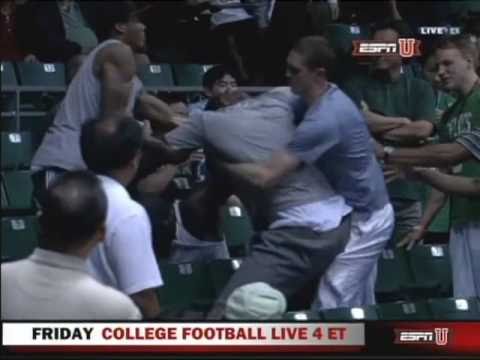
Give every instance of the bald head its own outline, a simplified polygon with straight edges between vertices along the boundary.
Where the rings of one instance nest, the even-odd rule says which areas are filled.
[[[94,174],[84,171],[68,172],[56,179],[48,189],[40,220],[43,236],[41,242],[42,247],[63,252],[73,249],[81,248],[90,242],[95,235],[102,227],[105,221],[107,208],[107,199],[99,181]]]
[[[88,168],[98,174],[108,174],[116,170],[120,170],[128,166],[131,161],[137,156],[142,146],[143,138],[141,125],[132,117],[124,116],[125,117],[114,118],[106,120],[92,120],[83,125],[82,129],[80,142],[82,155]]]

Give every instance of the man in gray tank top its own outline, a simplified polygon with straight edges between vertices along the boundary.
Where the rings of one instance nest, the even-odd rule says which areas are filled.
[[[87,169],[81,155],[79,144],[80,129],[85,122],[99,118],[107,118],[120,114],[132,114],[135,106],[142,116],[152,121],[157,127],[170,131],[175,126],[171,112],[164,103],[152,96],[142,92],[142,85],[136,74],[136,67],[133,52],[145,47],[145,25],[141,23],[135,15],[135,5],[128,1],[102,2],[99,9],[102,24],[105,28],[105,33],[109,38],[98,45],[87,57],[70,84],[53,122],[32,160],[32,169],[35,173],[34,178],[36,197],[41,202],[43,191],[56,174],[70,170]]]

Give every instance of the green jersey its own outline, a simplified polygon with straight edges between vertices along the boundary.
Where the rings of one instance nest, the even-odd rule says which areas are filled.
[[[344,90],[360,108],[363,101],[372,112],[386,116],[399,117],[407,117],[413,121],[420,120],[435,121],[435,98],[432,86],[424,80],[410,76],[404,73],[396,81],[381,79],[374,76],[360,76],[353,78],[344,84]],[[400,179],[392,182],[387,187],[391,198],[403,199],[415,201],[422,200],[425,186],[419,182]],[[386,145],[393,145],[397,147],[410,147],[411,143],[399,143],[385,142]]]
[[[459,98],[452,107],[447,110],[438,128],[440,142],[445,143],[452,142],[456,142],[461,144],[472,153],[474,159],[462,163],[454,168],[454,173],[460,176],[480,178],[480,88],[477,86],[475,90],[466,97]],[[453,226],[470,222],[476,222],[480,221],[480,198],[467,196],[451,195],[451,225]]]

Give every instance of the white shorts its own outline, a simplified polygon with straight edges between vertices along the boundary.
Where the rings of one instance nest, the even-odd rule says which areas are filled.
[[[375,304],[375,287],[378,259],[391,236],[394,228],[394,212],[391,203],[368,216],[353,212],[350,238],[344,251],[338,255],[320,280],[317,297],[313,305],[315,310],[343,307],[363,306]]]
[[[469,223],[459,226],[453,227],[450,232],[449,250],[451,259],[453,278],[453,288],[454,296],[459,298],[480,297],[480,222]]]

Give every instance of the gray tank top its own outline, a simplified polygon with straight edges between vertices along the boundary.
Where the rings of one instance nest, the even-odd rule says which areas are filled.
[[[87,169],[81,154],[79,140],[82,125],[87,121],[97,118],[100,114],[101,90],[101,82],[94,74],[94,64],[97,53],[104,48],[113,44],[120,43],[119,40],[112,39],[99,44],[87,57],[70,84],[57,112],[53,123],[48,130],[32,161],[32,169],[36,170],[54,167],[69,170]],[[135,100],[142,88],[142,82],[135,76],[133,82],[133,90],[129,97],[128,111],[133,111]]]

